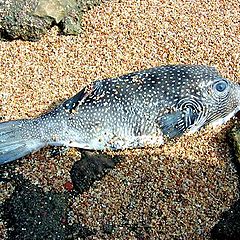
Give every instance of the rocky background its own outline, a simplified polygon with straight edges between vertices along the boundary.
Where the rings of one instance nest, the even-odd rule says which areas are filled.
[[[59,32],[66,35],[70,34],[75,35],[81,33],[82,29],[81,23],[82,19],[82,14],[93,7],[100,4],[101,0],[54,0],[50,1],[46,0],[31,0],[27,1],[23,0],[0,0],[0,39],[9,39],[7,40],[20,39],[34,41],[38,40],[50,29],[55,25],[59,27]]]

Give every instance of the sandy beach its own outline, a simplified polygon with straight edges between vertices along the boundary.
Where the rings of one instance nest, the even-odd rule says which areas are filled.
[[[35,117],[47,111],[79,91],[82,87],[95,80],[113,77],[148,68],[168,64],[204,64],[216,67],[224,77],[240,83],[240,30],[239,26],[240,10],[238,0],[222,1],[218,0],[208,1],[196,1],[178,0],[174,1],[138,0],[113,0],[105,2],[84,14],[83,21],[84,32],[79,36],[59,36],[55,27],[38,42],[27,42],[19,40],[8,42],[0,42],[0,113],[1,121]],[[228,142],[227,131],[240,120],[235,118],[225,125],[216,129],[206,128],[191,136],[185,136],[165,144],[159,148],[128,150],[120,152],[123,160],[99,181],[95,182],[88,192],[78,195],[73,195],[70,199],[69,224],[80,223],[96,231],[94,235],[85,239],[210,239],[210,231],[220,217],[239,198],[238,185],[238,177],[232,161],[232,155]],[[76,149],[70,149],[54,157],[49,147],[15,162],[1,167],[2,175],[8,178],[16,174],[21,174],[33,184],[41,187],[45,192],[52,191],[61,192],[65,191],[65,183],[71,181],[69,172],[74,162],[80,159],[81,155]],[[0,198],[2,202],[11,197],[14,187],[11,183],[2,182]],[[7,239],[6,222],[0,220],[0,233]],[[106,231],[106,227],[111,226],[111,231]]]

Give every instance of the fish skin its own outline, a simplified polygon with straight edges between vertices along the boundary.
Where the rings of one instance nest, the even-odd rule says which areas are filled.
[[[168,136],[169,138],[178,137],[186,133],[193,133],[208,124],[217,125],[223,124],[240,110],[240,86],[220,76],[215,68],[202,65],[166,65],[128,74],[110,79],[98,80],[87,86],[74,96],[67,100],[51,111],[34,119],[25,119],[0,123],[0,164],[15,160],[48,145],[62,145],[95,150],[135,148],[149,146],[158,146],[164,143],[163,136]]]

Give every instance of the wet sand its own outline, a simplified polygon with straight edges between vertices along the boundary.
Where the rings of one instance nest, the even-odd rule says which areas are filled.
[[[139,70],[170,63],[195,64],[204,64],[217,66],[223,76],[238,82],[240,73],[239,14],[238,1],[197,1],[153,1],[121,0],[123,1],[107,1],[85,14],[83,19],[84,31],[80,36],[57,36],[57,28],[53,30],[39,42],[24,42],[20,40],[0,43],[0,97],[1,117],[3,121],[35,117],[76,93],[84,86],[94,80],[112,77]],[[71,198],[71,210],[68,220],[70,224],[80,222],[97,230],[96,239],[208,239],[210,230],[219,219],[221,213],[228,209],[239,197],[236,170],[231,162],[232,158],[226,133],[238,120],[234,119],[225,126],[215,129],[208,128],[188,137],[183,137],[177,141],[171,141],[160,148],[129,150],[120,153],[125,159],[106,175],[101,181],[97,181],[86,193]],[[46,191],[64,191],[64,184],[71,179],[69,172],[74,162],[80,158],[80,153],[74,149],[64,152],[61,156],[51,157],[50,148],[46,148],[8,166],[3,167],[5,177],[9,177],[13,174],[20,173],[34,184],[38,184]],[[8,198],[13,190],[13,185],[4,183],[1,187],[5,190],[1,194],[1,200]],[[114,229],[111,234],[105,233],[104,226],[110,226]],[[1,232],[6,236],[5,223],[1,221]]]

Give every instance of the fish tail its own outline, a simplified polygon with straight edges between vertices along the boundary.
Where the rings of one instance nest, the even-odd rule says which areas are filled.
[[[10,162],[25,156],[30,153],[38,150],[46,145],[44,142],[41,142],[40,138],[38,138],[36,134],[33,134],[32,129],[34,125],[34,120],[29,120],[23,119],[25,120],[20,120],[4,122],[0,123],[0,165],[5,163]]]

